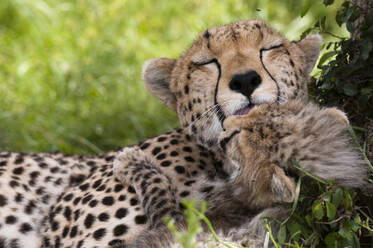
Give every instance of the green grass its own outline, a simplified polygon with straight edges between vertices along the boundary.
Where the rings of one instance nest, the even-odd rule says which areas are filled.
[[[58,150],[69,153],[99,153],[116,147],[135,143],[147,137],[158,134],[177,126],[176,115],[167,109],[157,100],[145,91],[140,77],[142,62],[153,57],[176,57],[189,46],[197,34],[208,27],[242,19],[259,18],[265,20],[292,39],[298,38],[301,32],[310,26],[315,17],[327,14],[332,18],[338,6],[326,9],[321,0],[313,4],[308,14],[303,18],[298,17],[302,6],[298,0],[234,1],[186,1],[139,0],[135,1],[117,0],[108,1],[78,0],[1,0],[0,8],[0,150],[9,150],[31,152],[51,151]],[[331,28],[338,33],[343,32],[335,27]]]

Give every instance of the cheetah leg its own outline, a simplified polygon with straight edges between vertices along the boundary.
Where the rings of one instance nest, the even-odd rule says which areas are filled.
[[[155,166],[153,161],[147,157],[145,153],[140,149],[136,147],[132,147],[123,150],[114,161],[114,174],[123,184],[132,185],[140,198],[140,201],[150,223],[150,229],[139,236],[130,247],[148,247],[147,244],[152,244],[149,247],[167,247],[171,245],[173,241],[173,235],[165,224],[163,218],[168,217],[174,219],[176,227],[180,230],[186,229],[186,222],[178,203],[175,192],[173,188],[170,180],[160,169]]]

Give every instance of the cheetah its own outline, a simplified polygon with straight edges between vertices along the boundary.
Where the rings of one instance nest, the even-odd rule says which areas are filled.
[[[143,70],[143,79],[149,92],[160,99],[166,106],[177,113],[182,127],[141,142],[138,146],[151,160],[157,162],[159,176],[139,187],[121,182],[113,173],[113,160],[120,154],[120,150],[94,157],[69,157],[59,154],[54,157],[38,153],[36,160],[30,154],[4,153],[0,156],[0,165],[2,176],[0,180],[0,243],[4,246],[15,246],[40,247],[41,242],[46,247],[112,247],[130,245],[141,237],[153,237],[149,233],[170,235],[159,220],[166,215],[180,219],[180,199],[194,198],[211,202],[211,218],[217,230],[238,226],[250,218],[259,222],[259,217],[263,214],[278,212],[277,207],[261,209],[237,205],[227,184],[237,174],[238,166],[221,152],[218,143],[219,134],[223,131],[223,122],[229,116],[246,114],[255,106],[265,103],[283,104],[292,99],[307,100],[307,85],[309,74],[318,58],[321,42],[320,35],[310,35],[297,42],[290,42],[260,20],[247,20],[208,29],[201,34],[186,52],[177,59],[162,58],[146,61]],[[17,211],[25,208],[30,201],[39,202],[39,194],[35,191],[42,186],[48,190],[49,201],[30,214],[24,213],[29,219]],[[167,247],[170,243],[159,234],[155,239],[140,247]],[[20,231],[23,220],[33,226],[27,237]],[[150,216],[146,208],[148,201],[157,208],[157,214]],[[233,202],[229,212],[219,208],[222,202]],[[176,202],[164,202],[167,193],[176,197]],[[39,171],[38,184],[33,184],[33,171]],[[14,223],[7,223],[7,218],[10,213],[18,220]],[[25,199],[21,203],[16,200],[17,193],[25,195]],[[59,187],[46,183],[61,178]],[[14,175],[14,170],[19,167],[23,168],[22,175]],[[45,160],[48,169],[41,169],[39,160]],[[16,187],[10,183],[15,177],[20,185]],[[149,166],[144,170],[153,173],[153,168]],[[26,187],[31,191],[28,195],[24,193]],[[20,155],[24,160],[15,162]],[[55,171],[54,167],[58,167],[61,175]],[[152,184],[160,184],[158,190]]]
[[[228,117],[224,122],[224,130],[219,137],[219,145],[228,158],[234,161],[240,168],[236,176],[227,182],[224,188],[217,190],[208,197],[212,202],[212,208],[208,208],[207,215],[215,218],[234,209],[238,214],[238,209],[244,206],[254,209],[266,209],[284,203],[294,202],[296,187],[294,179],[301,174],[290,165],[297,160],[306,171],[319,175],[323,179],[329,181],[337,180],[338,184],[352,188],[361,187],[370,187],[368,183],[368,169],[358,151],[353,149],[347,129],[349,122],[345,114],[340,110],[333,108],[320,108],[314,104],[302,102],[298,100],[291,100],[284,105],[270,104],[265,103],[255,107],[245,115]],[[114,174],[122,183],[133,185],[144,203],[144,208],[151,221],[159,221],[150,225],[150,230],[156,226],[161,227],[163,224],[157,216],[163,216],[162,211],[168,210],[180,230],[184,230],[186,226],[183,216],[177,207],[177,196],[176,191],[169,179],[165,177],[157,183],[153,182],[163,176],[158,163],[150,158],[138,147],[131,147],[122,151],[114,161]],[[155,239],[160,233],[144,232],[129,247],[144,247]],[[259,231],[256,227],[255,239],[248,240],[250,228],[246,228],[241,236],[241,242],[249,243],[250,247],[263,246],[258,244]],[[156,201],[152,204],[152,194],[148,193],[160,189],[164,190],[164,207],[159,208]],[[165,240],[172,243],[172,237],[169,232],[163,231],[168,235],[162,236],[164,245]],[[282,209],[275,217],[286,217],[287,210]],[[215,211],[214,206],[219,203],[219,216]],[[232,235],[232,231],[226,235],[227,239]]]
[[[293,202],[295,194],[295,183],[286,174],[299,176],[303,174],[293,166],[294,161],[301,165],[304,170],[321,178],[326,181],[334,181],[339,185],[352,188],[369,188],[368,177],[368,168],[358,151],[354,149],[347,129],[349,122],[345,114],[336,108],[321,108],[312,103],[305,103],[295,100],[291,100],[282,106],[271,104],[264,104],[254,107],[247,115],[230,117],[225,120],[224,125],[225,131],[219,136],[219,144],[227,156],[242,167],[233,183],[235,188],[240,189],[238,198],[247,198],[248,202],[255,201],[260,207],[267,207],[279,201]]]

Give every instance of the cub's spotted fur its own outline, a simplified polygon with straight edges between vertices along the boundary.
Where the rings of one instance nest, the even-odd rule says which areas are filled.
[[[246,115],[229,117],[224,123],[225,130],[219,137],[220,145],[229,157],[242,167],[234,181],[235,187],[240,189],[238,197],[247,199],[262,207],[269,206],[279,201],[293,201],[295,193],[295,184],[289,177],[285,175],[285,171],[295,176],[302,174],[293,165],[294,161],[298,162],[303,169],[327,181],[336,181],[337,184],[353,188],[368,188],[368,169],[359,152],[354,149],[347,128],[349,124],[348,119],[342,111],[334,108],[321,108],[311,103],[305,104],[299,101],[290,100],[286,105],[265,104],[256,107]]]

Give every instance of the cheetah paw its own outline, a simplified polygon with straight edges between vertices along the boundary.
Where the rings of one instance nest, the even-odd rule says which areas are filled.
[[[349,125],[349,121],[345,113],[340,110],[339,110],[335,108],[328,108],[323,111],[329,116],[336,120],[339,124],[341,124],[346,127]]]
[[[113,161],[113,170],[114,176],[124,184],[128,184],[130,180],[129,181],[130,174],[130,170],[135,164],[143,161],[147,161],[147,156],[140,148],[136,147],[127,147],[122,150]]]

